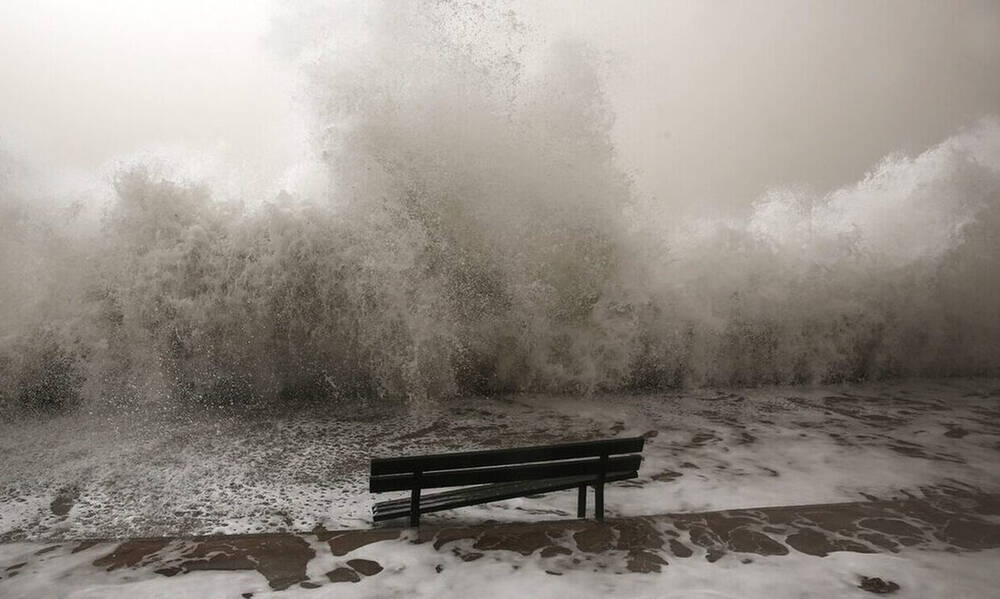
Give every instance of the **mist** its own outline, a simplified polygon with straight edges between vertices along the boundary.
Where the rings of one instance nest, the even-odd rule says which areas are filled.
[[[9,92],[0,96],[0,209],[2,220],[0,366],[3,411],[82,404],[120,406],[184,400],[256,406],[307,400],[447,397],[520,391],[588,393],[711,384],[736,385],[996,374],[1000,361],[997,228],[1000,220],[1000,10],[995,3],[831,5],[794,2],[749,8],[718,4],[651,3],[581,8],[577,4],[308,3],[158,7],[156,14],[109,4],[92,11],[55,4],[6,4],[2,14],[0,80]]]
[[[525,63],[558,39],[573,39],[591,46],[602,69],[602,85],[614,107],[613,137],[623,170],[635,177],[640,192],[675,210],[747,208],[766,188],[786,184],[808,184],[824,192],[858,180],[883,157],[893,152],[918,153],[1000,108],[1000,11],[993,1],[946,3],[886,2],[841,6],[820,2],[771,2],[756,6],[729,3],[639,2],[618,6],[569,2],[526,2],[509,4],[526,31],[517,44]],[[305,69],[318,48],[363,37],[363,24],[344,25],[358,11],[375,11],[363,3],[342,2],[329,9],[321,3],[241,2],[102,2],[87,4],[13,1],[0,8],[0,81],[7,92],[0,96],[0,131],[7,151],[52,168],[91,171],[112,160],[171,147],[179,153],[199,151],[202,162],[212,159],[278,180],[309,168],[313,124]]]

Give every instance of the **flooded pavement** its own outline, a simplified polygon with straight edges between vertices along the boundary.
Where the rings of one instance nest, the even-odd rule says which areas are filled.
[[[609,485],[605,501],[610,518],[774,506],[924,499],[951,489],[965,493],[1000,494],[996,466],[1000,461],[1000,380],[963,380],[730,390],[711,389],[653,395],[523,396],[460,399],[417,406],[350,408],[341,404],[286,415],[138,414],[126,420],[77,415],[0,426],[0,541],[301,532],[370,527],[370,508],[375,498],[366,491],[370,457],[537,444],[642,434],[647,440],[639,479]],[[439,527],[477,525],[487,521],[514,522],[551,520],[575,515],[575,492],[562,492],[427,515],[427,525]],[[808,545],[807,534],[789,542]]]
[[[414,529],[387,528],[341,531],[315,530],[307,534],[280,533],[208,537],[135,539],[122,541],[69,541],[57,543],[24,543],[7,546],[0,564],[0,592],[17,577],[47,576],[61,562],[71,563],[60,580],[71,589],[73,576],[89,582],[168,578],[199,572],[257,572],[272,590],[311,589],[400,574],[397,556],[404,547],[419,546],[424,565],[437,571],[480,560],[504,562],[512,568],[537,567],[553,577],[581,571],[615,574],[656,574],[689,560],[746,566],[763,557],[804,555],[822,558],[838,552],[909,555],[915,552],[965,553],[1000,548],[1000,494],[986,494],[950,487],[926,489],[923,498],[801,506],[790,506],[614,519],[601,523],[589,519]]]

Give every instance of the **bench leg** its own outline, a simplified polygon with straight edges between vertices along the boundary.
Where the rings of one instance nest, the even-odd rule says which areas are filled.
[[[604,483],[602,481],[595,485],[595,516],[598,521],[604,521]]]
[[[586,507],[587,485],[582,485],[578,487],[578,501],[577,518],[586,518]]]
[[[605,454],[600,455],[601,469],[595,485],[595,516],[598,521],[604,521],[604,487],[606,474],[608,470],[608,464],[609,456]]]
[[[419,526],[419,522],[420,514],[419,509],[420,489],[416,488],[411,491],[410,510],[410,526],[415,528]]]

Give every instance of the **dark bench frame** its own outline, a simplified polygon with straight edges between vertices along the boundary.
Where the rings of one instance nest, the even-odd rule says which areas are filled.
[[[420,514],[565,489],[578,488],[578,517],[584,518],[586,514],[586,488],[591,485],[595,491],[595,516],[599,521],[604,519],[604,485],[609,482],[637,477],[645,438],[635,437],[532,447],[390,458],[374,458],[371,462],[370,492],[410,491],[410,498],[376,503],[373,507],[373,520],[377,521],[409,516],[410,526],[419,526]],[[420,497],[424,488],[463,487],[476,486]]]

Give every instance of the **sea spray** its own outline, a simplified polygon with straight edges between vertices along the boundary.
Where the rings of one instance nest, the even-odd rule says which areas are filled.
[[[1000,122],[988,117],[916,156],[889,155],[859,182],[825,194],[789,185],[764,193],[749,214],[714,219],[676,218],[636,192],[610,138],[615,116],[603,91],[601,57],[585,44],[568,40],[544,48],[535,43],[514,14],[504,8],[393,3],[391,11],[375,4],[345,15],[295,54],[306,72],[316,148],[326,171],[320,191],[240,198],[212,184],[134,161],[111,176],[110,199],[95,226],[81,226],[63,210],[41,208],[18,169],[5,166],[0,192],[3,295],[0,336],[0,403],[5,414],[75,405],[122,407],[191,401],[253,408],[309,401],[442,397],[514,391],[574,392],[656,389],[682,385],[745,385],[910,376],[996,375],[1000,366]]]

